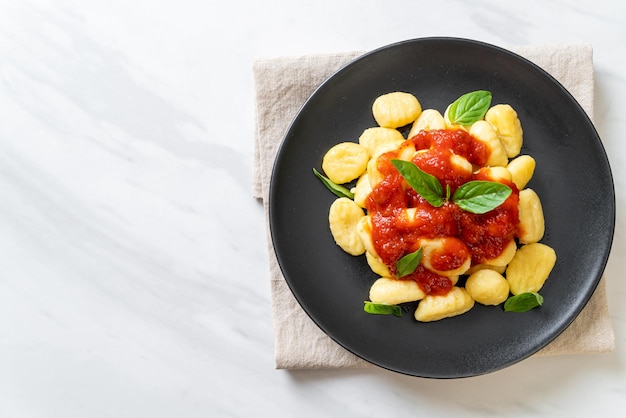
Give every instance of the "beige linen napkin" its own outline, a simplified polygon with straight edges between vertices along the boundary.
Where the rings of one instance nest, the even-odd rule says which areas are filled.
[[[255,158],[253,174],[253,194],[264,202],[266,221],[270,178],[276,152],[290,123],[306,100],[323,81],[343,66],[362,54],[360,51],[347,53],[256,59],[253,69],[256,95],[256,125]],[[333,368],[346,367],[367,367],[372,366],[346,350],[332,340],[318,328],[301,308],[290,291],[279,268],[271,242],[268,225],[267,229],[275,351],[275,368],[280,369]],[[514,52],[537,64],[561,82],[578,101],[593,120],[594,88],[592,50],[591,45],[540,45],[509,48]],[[535,355],[611,352],[615,349],[615,338],[608,310],[605,279],[603,278],[587,306],[570,326],[556,339]]]

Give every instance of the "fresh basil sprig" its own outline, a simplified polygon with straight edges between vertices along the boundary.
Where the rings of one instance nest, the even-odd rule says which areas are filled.
[[[396,264],[397,277],[402,277],[407,275],[413,273],[419,264],[421,260],[422,256],[422,249],[421,247],[416,251],[408,254],[399,259]]]
[[[409,161],[399,160],[395,159],[390,161],[396,168],[412,188],[418,193],[434,207],[439,207],[443,205],[443,190],[441,184],[438,179],[434,176],[421,170],[417,165]]]
[[[448,107],[448,117],[451,123],[466,126],[472,125],[473,123],[482,119],[491,105],[492,96],[491,92],[483,90],[472,91],[461,96]]]
[[[339,197],[346,197],[350,199],[354,199],[354,194],[350,190],[343,186],[337,184],[331,181],[331,180],[320,173],[313,167],[313,171],[316,177],[318,177],[327,188],[334,194]]]
[[[402,312],[401,307],[397,305],[391,305],[378,303],[374,303],[369,301],[365,301],[364,307],[364,311],[370,314],[385,315],[393,315],[397,317],[402,317]]]
[[[504,307],[505,312],[526,312],[539,306],[543,304],[544,299],[539,293],[533,292],[526,292],[511,297],[506,300]]]
[[[482,214],[494,209],[500,205],[509,197],[512,192],[511,188],[504,184],[496,182],[476,180],[468,182],[460,186],[452,196],[451,201],[458,205],[462,209],[468,212],[478,214]],[[438,207],[442,206],[444,202],[443,189],[438,179],[434,176],[425,172],[412,162],[395,159],[391,161],[410,186],[434,207]],[[449,187],[446,187],[446,200],[449,200]]]
[[[477,214],[482,214],[494,209],[500,205],[510,196],[512,192],[511,188],[502,183],[487,181],[470,181],[460,186],[455,192],[452,197],[452,201],[465,211]]]

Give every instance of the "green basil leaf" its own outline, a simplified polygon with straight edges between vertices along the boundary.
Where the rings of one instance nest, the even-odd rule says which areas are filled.
[[[491,104],[492,97],[491,92],[483,90],[477,90],[463,95],[451,104],[448,109],[448,117],[451,123],[466,126],[470,125],[477,121],[482,120]]]
[[[369,302],[365,300],[364,311],[370,314],[385,315],[393,315],[397,317],[402,317],[402,311],[400,306]]]
[[[526,312],[530,310],[543,304],[544,298],[538,293],[530,292],[526,292],[508,298],[504,304],[504,308],[505,312]]]
[[[509,197],[512,192],[511,188],[501,183],[488,181],[471,181],[464,184],[457,189],[452,197],[452,201],[462,209],[469,212],[477,214],[482,214],[494,209],[503,203]]]
[[[343,186],[337,184],[331,181],[331,180],[320,173],[313,167],[313,171],[316,177],[318,177],[327,188],[338,197],[346,197],[350,199],[354,199],[354,194],[350,190]]]
[[[416,251],[411,253],[404,256],[396,262],[397,277],[402,277],[407,275],[413,273],[419,264],[421,260],[422,256],[422,249],[421,247]]]
[[[443,189],[438,179],[434,176],[425,172],[412,162],[394,159],[392,163],[412,188],[433,206],[438,207],[443,206]]]

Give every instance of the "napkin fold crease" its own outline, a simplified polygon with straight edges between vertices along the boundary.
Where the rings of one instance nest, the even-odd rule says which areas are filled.
[[[252,191],[254,197],[262,200],[266,223],[268,219],[268,201],[270,180],[275,156],[289,125],[308,98],[322,82],[342,67],[364,53],[357,51],[333,54],[321,54],[291,57],[260,58],[255,60],[253,67],[255,88],[256,132],[255,142]],[[280,271],[270,237],[269,224],[266,224],[274,337],[275,367],[281,369],[344,368],[369,367],[373,365],[354,355],[335,342],[318,328],[298,304]],[[566,44],[562,45],[533,45],[508,48],[541,67],[561,83],[576,99],[592,120],[594,115],[594,84],[592,48],[587,44]],[[603,277],[586,307],[564,332],[535,355],[549,355],[611,352],[615,350],[615,337],[609,314],[605,278]]]

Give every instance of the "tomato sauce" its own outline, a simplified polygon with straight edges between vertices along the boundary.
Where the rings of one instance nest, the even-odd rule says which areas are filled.
[[[376,167],[385,178],[373,188],[365,203],[372,222],[372,236],[375,249],[394,276],[396,262],[405,255],[415,251],[420,247],[419,240],[423,238],[453,237],[458,240],[450,240],[442,249],[431,254],[430,261],[433,268],[439,271],[459,269],[469,252],[473,265],[498,257],[511,240],[516,236],[519,222],[518,205],[518,191],[513,183],[498,180],[511,188],[512,192],[508,199],[498,207],[484,214],[474,214],[463,210],[451,201],[445,201],[441,207],[434,207],[410,187],[390,161],[404,155],[407,147],[414,147],[416,152],[412,160],[420,169],[438,178],[446,195],[448,189],[451,196],[457,188],[468,181],[477,180],[493,181],[484,169],[475,171],[466,165],[454,163],[455,156],[463,157],[473,167],[486,165],[488,151],[483,143],[477,140],[464,130],[434,130],[421,132],[404,142],[399,149],[380,155]],[[426,294],[446,294],[452,287],[452,282],[446,277],[437,274],[420,265],[413,273],[402,278],[416,281]]]
[[[415,280],[420,287],[426,294],[435,295],[445,295],[450,291],[453,285],[449,278],[439,275],[426,269],[420,265],[416,271],[410,275],[409,274],[410,279]]]
[[[455,270],[461,268],[469,256],[471,256],[469,249],[461,240],[457,239],[444,238],[443,240],[444,244],[442,248],[432,251],[430,255],[430,263],[433,269],[438,271]]]

